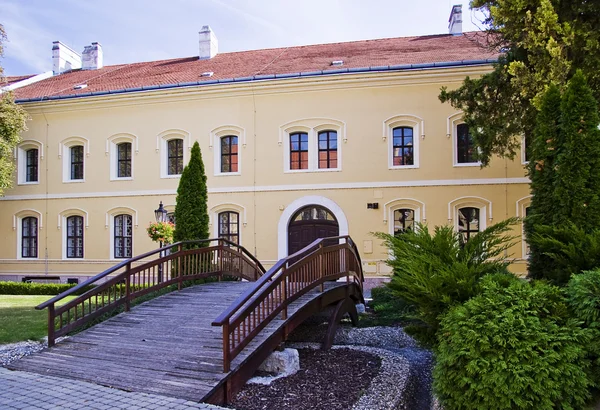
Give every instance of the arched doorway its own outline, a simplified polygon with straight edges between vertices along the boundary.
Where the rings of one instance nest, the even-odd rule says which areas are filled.
[[[298,210],[291,218],[288,227],[288,255],[295,253],[311,243],[316,239],[321,238],[339,235],[339,225],[337,220],[333,213],[323,206],[317,205],[308,205]]]

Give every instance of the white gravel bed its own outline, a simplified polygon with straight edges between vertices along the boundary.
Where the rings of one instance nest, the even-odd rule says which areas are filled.
[[[47,337],[45,337],[41,340],[37,341],[31,340],[9,344],[0,345],[0,366],[5,366],[16,360],[40,351],[47,348]],[[56,342],[66,339],[68,336],[56,338]]]
[[[410,347],[418,347],[416,342],[413,338],[406,334],[401,327],[379,327],[355,328],[344,326],[339,326],[334,339],[334,344],[343,345],[354,345],[396,349]]]

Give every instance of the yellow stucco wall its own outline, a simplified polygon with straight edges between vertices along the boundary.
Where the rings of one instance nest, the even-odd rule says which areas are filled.
[[[16,279],[25,274],[45,274],[78,277],[99,273],[116,262],[110,259],[110,213],[117,207],[130,208],[135,220],[133,255],[155,248],[144,232],[160,200],[172,210],[179,178],[161,178],[162,136],[174,134],[183,136],[187,162],[191,145],[196,141],[200,142],[208,180],[212,230],[214,236],[216,211],[229,207],[241,212],[241,243],[269,266],[285,254],[287,216],[303,203],[333,204],[341,218],[346,220],[349,233],[361,248],[366,271],[371,274],[385,274],[386,251],[370,233],[376,231],[390,231],[390,209],[401,199],[412,199],[430,226],[455,222],[454,206],[469,203],[485,208],[487,225],[515,215],[528,200],[529,188],[521,160],[509,161],[497,158],[485,169],[475,166],[455,166],[453,160],[453,127],[461,116],[449,105],[440,103],[437,97],[441,86],[457,87],[466,75],[478,75],[490,67],[420,70],[398,73],[349,75],[214,86],[49,102],[24,104],[32,118],[22,140],[36,140],[43,144],[43,157],[40,161],[40,184],[14,186],[0,202],[0,276]],[[321,126],[338,130],[340,141],[341,170],[332,172],[290,172],[285,170],[286,130],[317,129]],[[386,130],[390,124],[411,124],[420,135],[418,168],[388,169],[390,142]],[[87,213],[84,260],[63,260],[64,230],[60,216],[63,211],[76,208]],[[60,142],[72,137],[86,138],[90,152],[85,158],[85,182],[64,183]],[[240,134],[240,175],[215,176],[215,134],[230,131]],[[110,138],[123,134],[134,138],[133,179],[124,181],[110,181]],[[39,233],[38,260],[17,260],[19,216],[27,214],[27,209],[41,213],[42,228]],[[511,250],[515,261],[511,269],[522,274],[525,270],[522,243]],[[367,209],[366,203],[379,203],[379,210]],[[370,240],[374,249],[367,253]]]

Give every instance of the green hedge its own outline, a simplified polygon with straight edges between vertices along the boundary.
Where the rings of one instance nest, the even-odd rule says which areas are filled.
[[[34,283],[12,282],[8,282],[0,281],[0,294],[9,295],[57,295],[77,285],[74,284],[44,284]],[[78,295],[84,293],[94,286],[87,286],[74,293]]]
[[[462,305],[452,308],[442,321],[439,336],[440,341],[437,353],[434,374],[434,387],[445,409],[485,410],[490,409],[582,409],[589,398],[588,389],[592,383],[585,371],[590,367],[585,346],[590,343],[591,335],[587,330],[580,327],[580,322],[570,317],[566,301],[559,288],[543,283],[529,283],[521,281],[512,281],[501,284],[489,277],[481,282],[482,292]]]

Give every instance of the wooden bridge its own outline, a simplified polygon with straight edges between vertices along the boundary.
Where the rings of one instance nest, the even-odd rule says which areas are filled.
[[[182,242],[129,259],[40,305],[36,309],[48,309],[48,349],[12,363],[8,368],[86,381],[130,391],[145,392],[216,404],[227,403],[251,376],[264,359],[306,318],[328,307],[332,307],[324,349],[331,346],[337,323],[346,312],[356,321],[355,304],[362,302],[362,264],[355,244],[348,235],[317,240],[302,250],[281,260],[266,272],[261,263],[243,247],[223,239],[211,239],[200,242]],[[96,285],[69,302],[59,305],[65,297],[76,293],[90,285]],[[141,303],[151,292],[175,290]],[[57,343],[56,338],[87,327],[87,329]],[[214,279],[210,283],[185,287],[197,279]],[[91,327],[101,318],[119,311],[126,311]]]

